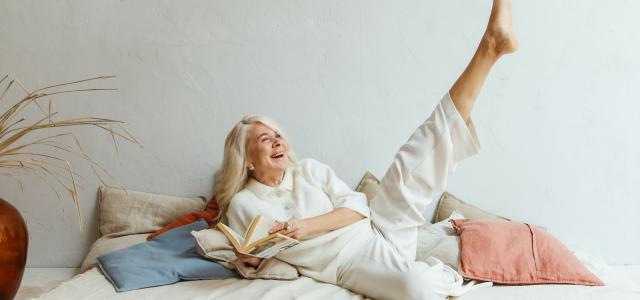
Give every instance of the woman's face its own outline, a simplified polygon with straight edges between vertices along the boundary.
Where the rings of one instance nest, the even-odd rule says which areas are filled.
[[[267,174],[271,174],[285,171],[289,163],[288,154],[288,144],[278,133],[261,123],[256,123],[249,129],[249,134],[247,160],[248,166],[253,165],[253,172],[258,175]]]

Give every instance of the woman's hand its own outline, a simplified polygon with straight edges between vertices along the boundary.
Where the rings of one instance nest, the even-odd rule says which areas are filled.
[[[255,268],[261,263],[262,259],[262,258],[250,255],[240,253],[234,248],[233,247],[233,251],[236,256],[244,263],[249,265]]]
[[[285,222],[276,221],[276,225],[271,228],[269,232],[271,234],[277,232],[289,237],[296,239],[302,239],[311,235],[312,231],[310,224],[307,219],[297,219],[293,218]]]

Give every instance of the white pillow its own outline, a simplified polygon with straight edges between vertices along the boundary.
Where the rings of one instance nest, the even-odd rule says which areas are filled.
[[[441,260],[444,264],[448,265],[457,270],[459,262],[460,248],[459,250],[460,241],[459,237],[454,230],[449,220],[461,219],[465,218],[460,211],[454,210],[446,219],[434,224],[426,224],[418,228],[417,248],[416,257],[416,261],[425,261],[428,257],[432,256]]]

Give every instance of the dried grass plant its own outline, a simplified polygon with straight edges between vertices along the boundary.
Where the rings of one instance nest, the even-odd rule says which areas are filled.
[[[141,143],[132,136],[124,127],[125,122],[116,120],[96,117],[86,117],[67,119],[57,119],[58,112],[53,111],[53,95],[116,90],[111,88],[78,88],[81,84],[111,79],[115,76],[103,76],[48,86],[34,90],[30,92],[16,79],[8,80],[8,75],[0,79],[0,105],[11,88],[17,86],[25,96],[9,107],[0,117],[0,174],[14,179],[24,194],[24,188],[22,182],[16,175],[26,173],[42,180],[55,194],[59,201],[63,200],[56,187],[62,187],[69,195],[76,210],[81,236],[84,231],[84,226],[77,193],[80,176],[74,171],[70,162],[66,157],[73,156],[79,157],[88,164],[95,175],[103,185],[107,185],[103,175],[116,182],[118,181],[100,164],[84,151],[79,140],[75,134],[69,131],[71,127],[94,127],[107,132],[111,137],[119,157],[120,153],[116,139],[120,138],[142,147]],[[34,121],[29,121],[20,115],[30,106],[35,106],[42,116]],[[46,137],[26,140],[40,132],[44,132]],[[45,129],[55,129],[62,132],[51,134]],[[46,100],[46,107],[42,105]]]

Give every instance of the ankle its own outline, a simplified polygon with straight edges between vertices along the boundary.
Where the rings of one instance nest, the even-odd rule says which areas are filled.
[[[495,39],[487,36],[486,32],[482,38],[477,50],[477,54],[481,56],[486,59],[497,60],[504,54],[499,51],[499,48]]]
[[[516,51],[518,47],[518,43],[515,37],[511,32],[507,32],[502,30],[492,30],[488,29],[483,36],[479,46],[479,52],[481,52],[485,55],[495,57],[496,59],[506,54],[512,53]]]

